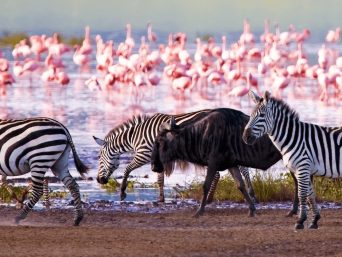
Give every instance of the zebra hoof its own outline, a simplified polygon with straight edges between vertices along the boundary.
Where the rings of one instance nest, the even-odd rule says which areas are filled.
[[[17,226],[23,218],[19,216],[18,216],[16,217],[15,218],[14,222]]]
[[[254,210],[252,211],[251,209],[249,212],[249,215],[247,216],[251,217],[255,217],[256,211]]]
[[[194,216],[193,214],[193,218],[198,218],[204,214],[204,212],[200,210],[198,210],[195,214]]]
[[[78,217],[74,220],[74,224],[72,225],[76,226],[80,226],[79,225],[83,218],[83,216],[79,216],[81,217]]]
[[[311,223],[308,228],[311,229],[318,229],[318,224]]]
[[[300,223],[296,223],[295,228],[296,230],[303,229],[304,229],[304,224]]]

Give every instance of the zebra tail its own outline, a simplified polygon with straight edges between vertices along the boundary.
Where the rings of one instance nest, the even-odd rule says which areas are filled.
[[[76,168],[80,174],[82,178],[85,178],[85,173],[86,175],[89,169],[80,159],[77,153],[74,145],[72,141],[70,141],[71,148],[73,153],[73,156]]]
[[[74,162],[77,170],[80,174],[83,179],[85,179],[85,173],[86,175],[89,169],[80,159],[77,153],[76,148],[74,144],[71,136],[67,128],[63,125],[62,125],[64,128],[65,129],[68,141],[72,150]]]

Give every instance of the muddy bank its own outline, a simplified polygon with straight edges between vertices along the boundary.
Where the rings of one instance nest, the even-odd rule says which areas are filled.
[[[29,214],[28,218],[18,226],[13,224],[13,219],[18,211],[11,207],[0,207],[0,227],[1,231],[0,250],[0,256],[342,256],[342,209],[323,209],[319,229],[298,231],[294,230],[295,218],[285,218],[286,210],[259,210],[257,216],[253,218],[247,217],[247,211],[243,208],[209,208],[206,214],[198,220],[192,217],[196,207],[162,213],[151,213],[87,209],[81,226],[72,228],[72,209],[36,210]]]

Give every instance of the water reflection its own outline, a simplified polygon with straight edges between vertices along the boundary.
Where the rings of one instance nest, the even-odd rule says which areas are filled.
[[[246,95],[243,99],[229,98],[217,88],[217,92],[207,92],[195,91],[185,98],[179,98],[172,95],[170,87],[165,81],[155,87],[145,87],[137,89],[134,93],[130,87],[122,85],[100,91],[91,91],[83,84],[89,74],[76,74],[71,75],[71,83],[65,87],[58,84],[43,84],[39,78],[33,77],[32,81],[25,79],[18,80],[16,84],[0,88],[0,119],[15,119],[38,116],[47,116],[58,120],[67,126],[73,138],[81,159],[86,161],[91,168],[89,176],[96,177],[98,149],[91,135],[102,138],[113,128],[133,115],[144,114],[152,114],[156,112],[171,113],[182,113],[207,108],[227,107],[239,109],[248,114],[250,113],[252,106]],[[299,114],[302,120],[328,126],[337,126],[342,124],[341,105],[338,101],[327,105],[318,102],[314,96],[317,92],[309,86],[285,89],[284,98]],[[189,183],[199,174],[185,174],[181,172],[177,172],[166,180],[166,185],[172,185],[176,183]],[[140,177],[147,175],[146,183],[155,183],[156,175],[151,172],[149,164],[137,169],[131,174]],[[96,185],[92,184],[90,194],[103,198],[100,192],[105,192]],[[121,166],[114,176],[122,175],[125,165]],[[78,175],[73,165],[69,165],[74,176]],[[138,196],[131,194],[128,199],[132,200]],[[279,163],[274,169],[282,168],[283,164]],[[87,185],[83,185],[81,189],[87,191]],[[49,172],[47,176],[53,176]],[[263,92],[263,87],[259,90]],[[138,197],[143,198],[147,196],[142,196]]]

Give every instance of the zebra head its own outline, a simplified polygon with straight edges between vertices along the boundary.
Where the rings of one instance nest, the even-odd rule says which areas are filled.
[[[260,97],[252,91],[249,91],[249,95],[256,105],[255,109],[253,110],[251,115],[249,121],[245,127],[243,134],[243,139],[246,144],[253,144],[256,139],[266,134],[271,132],[273,125],[273,112],[271,107],[270,94],[268,91],[265,92],[264,97]]]
[[[106,184],[108,182],[109,178],[114,171],[114,170],[118,168],[119,164],[119,160],[120,154],[115,152],[112,147],[110,143],[105,140],[104,140],[94,137],[96,143],[100,145],[101,146],[99,160],[99,166],[97,178],[98,183],[102,184]]]

